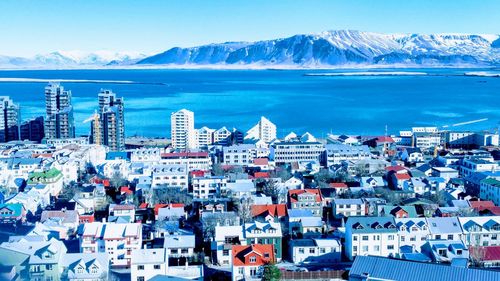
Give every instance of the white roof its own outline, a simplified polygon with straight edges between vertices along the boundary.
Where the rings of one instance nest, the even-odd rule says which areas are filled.
[[[134,264],[156,264],[167,263],[167,260],[166,249],[162,248],[156,248],[152,249],[133,249],[131,253],[131,263]]]

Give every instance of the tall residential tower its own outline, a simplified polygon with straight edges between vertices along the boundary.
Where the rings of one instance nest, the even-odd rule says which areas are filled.
[[[196,133],[194,129],[194,113],[185,109],[183,109],[178,111],[171,114],[171,130],[172,148],[180,150],[187,150],[196,148]]]
[[[120,151],[125,149],[125,140],[124,117],[124,102],[123,98],[117,98],[115,93],[110,90],[104,90],[102,89],[98,95],[99,108],[92,122],[92,135],[94,143],[108,146],[111,151]]]
[[[5,96],[0,96],[0,142],[6,142],[14,140],[19,140],[20,113],[19,106],[15,104],[9,97]]]
[[[65,91],[63,86],[58,83],[49,83],[45,88],[46,113],[45,126],[45,137],[48,139],[67,138],[71,138],[75,137],[75,132],[73,112],[73,108],[71,104],[71,91]]]

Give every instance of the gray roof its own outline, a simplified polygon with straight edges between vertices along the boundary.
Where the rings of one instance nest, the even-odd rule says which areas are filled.
[[[493,281],[500,280],[500,272],[451,266],[447,265],[430,263],[425,263],[392,259],[382,257],[364,256],[357,256],[353,264],[349,273],[350,280],[358,280],[360,276],[366,276],[367,274],[372,278],[379,278],[388,280],[409,281],[419,281],[423,280],[430,281],[456,281],[461,280],[465,281],[470,280]]]
[[[350,228],[353,234],[354,233],[396,233],[397,231],[396,225],[395,221],[393,217],[349,217],[347,221],[346,228]]]

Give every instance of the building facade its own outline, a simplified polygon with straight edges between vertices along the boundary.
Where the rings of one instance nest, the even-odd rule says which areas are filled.
[[[67,91],[58,83],[49,83],[45,88],[46,113],[45,126],[45,135],[46,139],[75,138],[75,129],[74,124],[73,109],[71,101],[72,97],[71,91]]]

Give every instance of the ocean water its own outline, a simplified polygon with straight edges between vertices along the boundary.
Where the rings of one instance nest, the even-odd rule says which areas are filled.
[[[278,135],[283,136],[292,131],[299,133],[310,132],[318,137],[324,137],[327,133],[366,134],[383,134],[386,126],[391,134],[415,126],[443,126],[487,118],[489,120],[452,128],[459,130],[491,129],[498,126],[500,121],[500,78],[488,77],[468,77],[463,75],[469,69],[409,69],[404,71],[425,72],[429,75],[375,76],[308,76],[304,74],[315,73],[347,72],[343,70],[168,70],[162,69],[108,70],[47,70],[25,71],[0,71],[0,78],[76,79],[81,80],[123,80],[135,82],[130,84],[102,83],[61,83],[72,92],[77,134],[88,134],[91,125],[82,123],[97,109],[97,94],[101,88],[110,89],[125,98],[125,117],[126,135],[169,137],[170,113],[183,108],[195,111],[195,127],[207,126],[213,128],[224,126],[246,130],[258,121],[260,116],[265,116],[278,126]],[[10,96],[15,102],[20,104],[23,120],[44,114],[44,82],[0,82],[0,95]],[[384,69],[376,71],[397,71]]]

